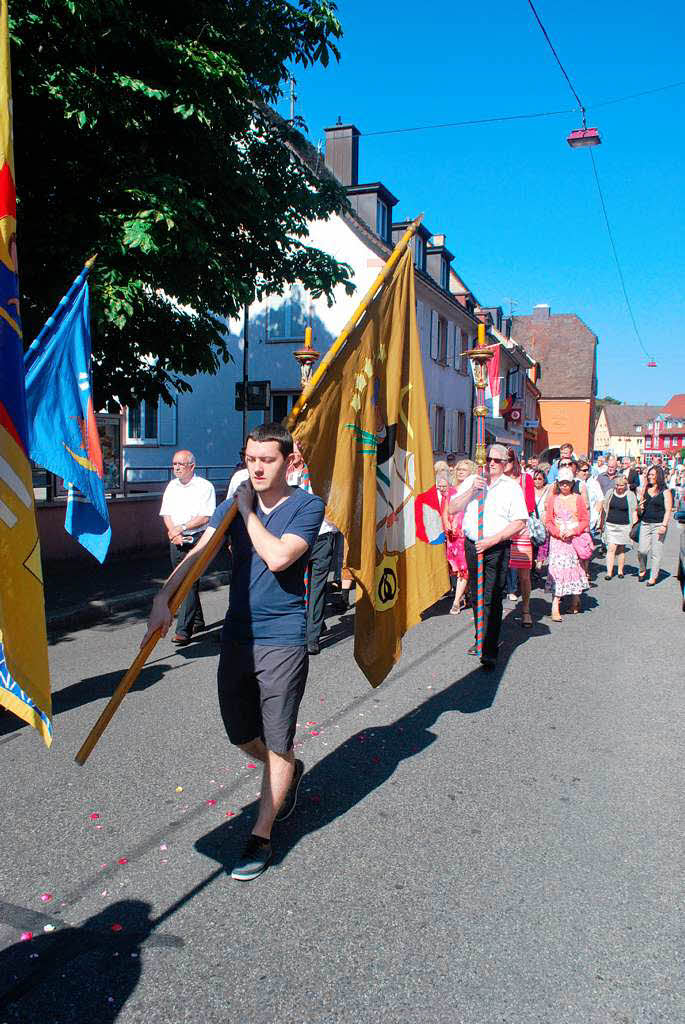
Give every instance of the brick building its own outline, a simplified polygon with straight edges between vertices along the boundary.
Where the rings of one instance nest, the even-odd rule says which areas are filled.
[[[535,307],[531,316],[513,316],[511,334],[513,339],[521,344],[535,361],[537,370],[535,383],[540,392],[538,403],[540,420],[536,440],[536,448],[538,452],[566,441],[571,442],[578,453],[591,453],[593,441],[594,409],[597,383],[596,358],[597,337],[576,314],[552,314],[549,306],[542,304]]]

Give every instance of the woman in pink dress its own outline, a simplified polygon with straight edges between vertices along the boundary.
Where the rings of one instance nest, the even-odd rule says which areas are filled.
[[[448,562],[451,576],[455,578],[455,595],[450,614],[458,615],[462,609],[468,606],[467,592],[469,576],[464,547],[464,537],[462,527],[464,512],[452,513],[448,512],[449,498],[441,506],[441,511],[445,533]],[[459,461],[454,468],[455,487],[450,488],[450,497],[470,487],[470,478],[476,469],[475,464],[467,459]]]
[[[580,594],[589,587],[587,577],[573,543],[574,539],[587,532],[589,525],[588,509],[582,496],[572,491],[574,478],[570,469],[561,468],[546,505],[546,527],[550,539],[547,583],[545,588],[553,593],[551,617],[554,622],[561,622],[560,601],[564,595],[572,595],[571,610],[575,613],[580,612]]]

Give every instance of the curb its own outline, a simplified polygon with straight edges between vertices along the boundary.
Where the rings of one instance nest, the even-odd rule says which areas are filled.
[[[47,632],[69,629],[83,628],[104,620],[122,612],[137,609],[143,611],[147,611],[152,600],[161,588],[157,586],[117,596],[110,599],[94,600],[81,605],[73,606],[46,616]],[[230,583],[230,573],[226,570],[207,577],[203,577],[200,584],[200,591],[217,590]]]

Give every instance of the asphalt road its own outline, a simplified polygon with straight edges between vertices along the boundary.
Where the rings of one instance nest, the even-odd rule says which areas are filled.
[[[277,830],[275,863],[262,878],[245,885],[227,877],[253,820],[259,775],[225,739],[214,695],[217,648],[211,636],[179,651],[163,640],[84,768],[75,766],[73,756],[136,651],[144,626],[131,614],[90,629],[62,635],[50,649],[56,708],[54,748],[48,753],[31,730],[0,723],[3,841],[0,880],[0,1022],[43,1024],[201,1024],[400,1024],[577,1024],[676,1024],[684,1019],[682,965],[682,699],[685,621],[673,578],[648,591],[637,583],[632,557],[630,575],[590,590],[583,614],[553,625],[540,590],[532,597],[536,628],[524,632],[508,610],[499,671],[485,676],[464,653],[473,633],[470,616],[449,617],[444,603],[406,638],[401,662],[381,688],[371,691],[352,660],[351,616],[329,619],[332,632],[312,664],[297,735],[307,769],[297,813]],[[203,595],[207,623],[220,623],[227,596],[220,590]],[[676,527],[669,532],[664,569],[675,569]]]

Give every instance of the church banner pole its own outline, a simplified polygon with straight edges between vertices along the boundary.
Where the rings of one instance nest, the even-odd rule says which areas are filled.
[[[480,477],[485,477],[486,457],[485,432],[485,420],[487,413],[485,402],[485,391],[487,384],[487,363],[493,356],[493,351],[485,345],[485,325],[479,322],[478,327],[477,346],[466,353],[471,362],[476,391],[476,403],[473,414],[476,419],[476,443],[475,460]],[[475,600],[476,604],[476,648],[478,655],[482,654],[484,635],[484,554],[479,552],[477,558],[477,571]],[[484,510],[484,491],[480,490],[478,496],[478,540],[483,539]]]

